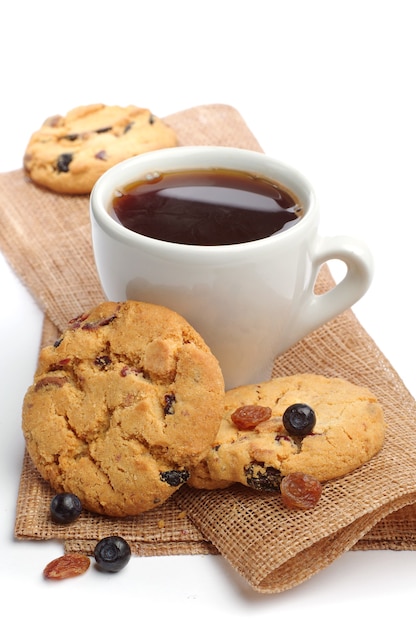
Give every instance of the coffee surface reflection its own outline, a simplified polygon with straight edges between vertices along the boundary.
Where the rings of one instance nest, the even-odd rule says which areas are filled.
[[[161,173],[153,172],[143,179],[118,190],[113,199],[113,216],[128,229],[155,239],[183,244],[204,246],[231,245],[265,238],[295,225],[303,217],[303,208],[293,192],[271,180],[245,172],[223,169],[195,170]]]

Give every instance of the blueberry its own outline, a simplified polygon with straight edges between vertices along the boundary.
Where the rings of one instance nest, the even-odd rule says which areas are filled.
[[[82,510],[82,506],[81,502],[77,496],[71,493],[60,493],[53,497],[50,506],[50,510],[52,521],[64,524],[75,521],[80,515]]]
[[[303,436],[307,435],[311,433],[316,423],[316,418],[315,413],[309,405],[301,403],[297,403],[288,407],[283,414],[283,424],[287,432],[292,435]]]
[[[131,550],[129,545],[122,537],[116,536],[108,536],[99,541],[94,550],[94,555],[98,568],[107,572],[117,572],[126,566],[130,559],[131,555]]]

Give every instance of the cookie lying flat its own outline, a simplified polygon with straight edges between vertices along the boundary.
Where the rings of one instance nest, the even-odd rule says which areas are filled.
[[[68,112],[66,116],[56,116],[48,118],[38,130],[30,138],[24,157],[24,167],[26,172],[33,181],[58,193],[79,194],[86,194],[90,192],[97,179],[110,167],[130,157],[153,150],[177,145],[176,133],[147,109],[130,106],[125,107],[95,104],[78,107]]]
[[[261,384],[244,386],[225,392],[225,413],[218,434],[208,455],[193,471],[189,484],[194,487],[209,489],[225,487],[232,483],[237,482],[259,490],[270,491],[278,490],[282,476],[297,472],[308,474],[322,481],[338,478],[356,469],[372,458],[381,449],[384,440],[385,426],[382,408],[370,390],[341,379],[308,374],[273,379]],[[313,409],[316,421],[311,433],[304,436],[289,434],[283,423],[283,414],[288,407],[298,403],[305,404]],[[233,421],[237,408],[245,406],[265,407],[263,418],[253,429],[237,421],[237,426]]]
[[[72,322],[55,345],[42,349],[34,381],[24,398],[22,425],[28,452],[43,478],[57,491],[68,491],[77,495],[88,510],[113,516],[135,515],[159,505],[188,480],[190,470],[208,451],[220,424],[224,403],[224,382],[218,362],[199,335],[181,316],[161,306],[129,301],[124,303],[106,302]]]

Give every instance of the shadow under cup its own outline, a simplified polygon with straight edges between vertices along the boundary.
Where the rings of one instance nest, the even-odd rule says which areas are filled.
[[[299,173],[263,154],[241,149],[214,147],[184,147],[161,150],[134,157],[108,170],[96,183],[90,198],[93,249],[100,281],[107,298],[116,301],[131,299],[164,305],[182,315],[199,332],[220,362],[227,388],[269,379],[274,358],[314,328],[352,304],[368,286],[362,279],[360,289],[339,291],[340,302],[317,303],[313,288],[319,268],[328,258],[339,258],[348,264],[355,263],[360,271],[347,272],[346,280],[350,287],[364,266],[369,270],[368,259],[361,259],[363,250],[352,250],[356,242],[344,240],[323,248],[317,233],[319,217],[314,195],[310,185]],[[219,180],[226,181],[227,195],[234,184],[243,194],[229,201],[225,211],[210,199]],[[183,198],[183,184],[190,179],[200,187],[205,185],[203,197],[197,198],[198,211],[204,213],[204,219],[195,219],[195,196]],[[279,229],[269,226],[271,207],[277,204],[271,188],[279,193],[284,205],[275,211],[281,224],[282,216],[290,216]],[[145,229],[142,223],[131,228],[123,225],[129,212],[147,211]],[[158,192],[167,184],[168,189],[177,189],[168,203],[170,226],[166,228],[166,198],[159,199]],[[244,202],[257,202],[262,195],[267,205],[260,215],[240,204],[244,195]],[[137,205],[135,195],[142,179],[150,195],[142,194]],[[116,216],[115,205],[120,199],[125,211]],[[271,234],[259,236],[258,231],[265,225]],[[158,208],[148,209],[152,201],[161,206],[159,220]],[[242,213],[248,217],[241,230]],[[265,184],[269,195],[263,194]]]

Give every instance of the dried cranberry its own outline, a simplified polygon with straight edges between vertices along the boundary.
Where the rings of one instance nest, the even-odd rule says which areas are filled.
[[[105,318],[92,321],[88,321],[83,324],[82,327],[83,330],[94,330],[100,327],[102,327],[110,324],[117,316],[116,314],[115,314]]]
[[[51,364],[49,367],[49,372],[61,371],[68,367],[69,366],[71,362],[71,358],[69,356],[68,358],[62,359],[56,363]]]
[[[103,160],[103,161],[107,160],[108,156],[106,151],[105,150],[101,150],[95,154],[94,157],[95,158],[99,160]]]
[[[283,435],[279,433],[275,437],[275,441],[280,442],[280,441],[284,441],[291,442],[292,441],[289,436],[285,435]]]
[[[68,327],[71,329],[76,329],[80,327],[83,321],[88,318],[88,313],[83,313],[72,319],[68,322]]]

